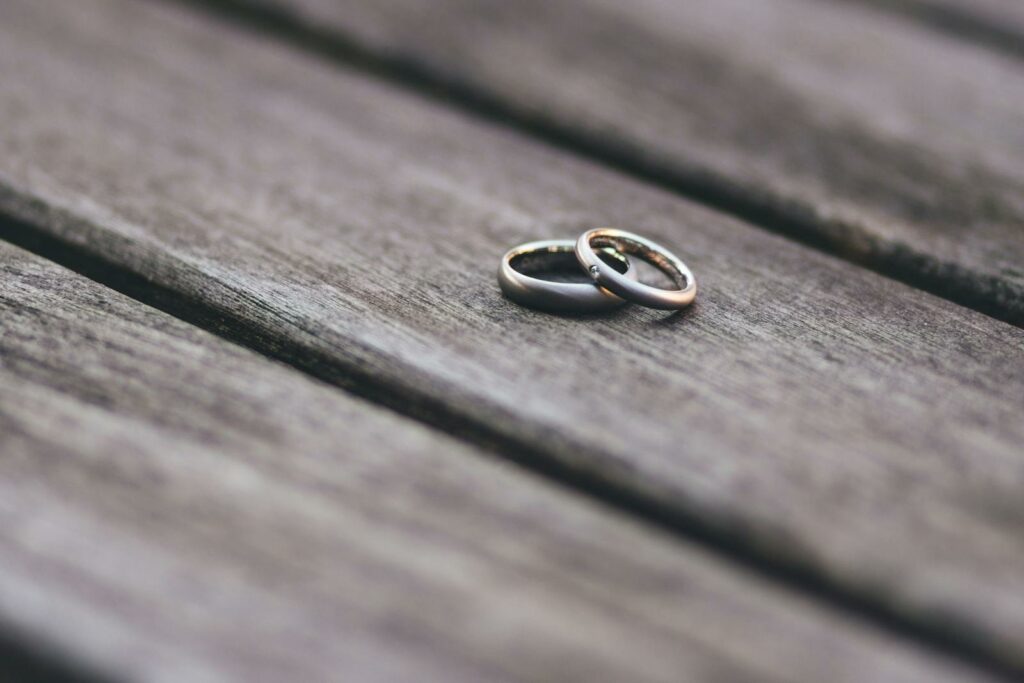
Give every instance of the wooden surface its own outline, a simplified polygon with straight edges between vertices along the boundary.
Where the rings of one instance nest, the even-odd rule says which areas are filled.
[[[83,252],[132,270],[244,333],[245,342],[304,369],[589,490],[604,491],[629,511],[642,513],[761,567],[787,568],[822,591],[1011,670],[1024,666],[1024,544],[1020,543],[1024,374],[1024,332],[724,216],[359,75],[176,8],[89,0],[80,3],[6,2],[0,26],[0,97],[3,209]],[[533,313],[501,300],[493,275],[500,253],[523,239],[573,234],[592,223],[626,224],[678,249],[702,281],[699,304],[674,318],[633,309],[605,318],[564,319]]]
[[[457,99],[579,151],[766,225],[780,232],[1019,325],[1024,322],[1024,71],[1019,58],[900,17],[900,11],[932,18],[946,1],[877,3],[898,12],[886,12],[858,3],[815,0],[566,1],[440,0],[233,0],[213,4],[237,9],[260,8],[297,41],[380,60],[401,78],[411,73],[449,91]],[[1002,7],[995,3],[968,11],[962,2],[962,14],[994,15]],[[1021,10],[1004,9],[1002,26],[1019,25]]]
[[[0,10],[0,237],[40,253],[0,246],[0,625],[115,678],[158,680],[332,679],[340,668],[361,679],[906,680],[1024,675],[1024,331],[849,263],[857,260],[925,287],[940,273],[950,296],[1013,320],[1021,303],[1021,64],[1002,52],[857,3],[745,2],[616,5],[589,0],[518,4],[464,3],[355,3],[342,14],[317,0],[287,0],[303,18],[254,32],[239,2],[216,2],[221,18],[185,6],[132,0],[7,0]],[[595,223],[629,226],[679,251],[701,282],[697,305],[675,317],[633,308],[605,317],[551,317],[502,300],[493,274],[502,251],[523,240],[574,235]],[[780,231],[841,253],[842,260],[773,233]],[[693,194],[727,211],[704,207],[670,190]],[[92,281],[47,261],[70,263]]]
[[[20,250],[0,244],[0,355],[0,451],[0,607],[6,617],[117,676],[159,681],[244,680],[632,681],[869,680],[919,681],[977,679],[970,671],[886,636],[714,558],[705,551],[636,524],[431,429],[341,393]]]
[[[897,12],[960,39],[973,41],[979,44],[1024,59],[1024,4],[1016,0],[846,0],[851,2],[875,6],[882,11]]]

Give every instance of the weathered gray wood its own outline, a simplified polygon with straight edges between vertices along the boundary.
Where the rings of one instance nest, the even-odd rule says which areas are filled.
[[[372,81],[174,7],[96,0],[68,2],[4,2],[0,19],[0,206],[87,253],[101,255],[251,327],[257,344],[336,382],[352,375],[394,406],[500,442],[532,462],[554,464],[660,507],[664,515],[769,562],[789,563],[881,610],[975,647],[1007,665],[1024,666],[1024,548],[1020,533],[1024,471],[1024,332],[800,246],[755,228]],[[679,250],[695,270],[703,288],[694,309],[672,318],[633,308],[606,318],[567,319],[537,314],[501,300],[493,274],[502,251],[521,240],[566,235],[600,222],[627,225]]]
[[[905,7],[920,15],[944,16],[953,19],[960,17],[965,19],[970,18],[979,23],[983,22],[993,27],[999,27],[1007,31],[1011,31],[1024,38],[1024,5],[1016,0],[889,0],[890,4],[899,7]]]
[[[1016,0],[846,0],[852,2],[873,5],[883,10],[899,12],[928,25],[964,39],[971,39],[988,46],[1024,58],[1024,4]]]
[[[341,43],[451,85],[464,96],[487,100],[493,108],[596,154],[849,258],[1017,324],[1024,324],[1024,76],[1020,61],[858,4],[799,0],[697,0],[684,2],[596,0],[530,1],[479,0],[246,0],[226,4],[274,8],[324,41],[334,37]]]
[[[142,680],[542,680],[957,680],[974,674],[855,623],[689,547],[623,519],[416,423],[354,399],[0,242],[0,607],[5,622],[21,624],[119,676]]]

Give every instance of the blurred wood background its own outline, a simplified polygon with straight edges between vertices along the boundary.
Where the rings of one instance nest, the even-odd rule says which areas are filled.
[[[0,674],[12,680],[869,681],[1017,680],[1024,672],[1024,11],[1012,0],[636,0],[432,0],[6,0],[0,4],[0,656]],[[674,316],[633,307],[606,316],[558,317],[526,310],[501,298],[493,273],[504,250],[526,240],[569,236],[605,223],[638,231],[674,248],[694,270],[702,288],[695,306]]]

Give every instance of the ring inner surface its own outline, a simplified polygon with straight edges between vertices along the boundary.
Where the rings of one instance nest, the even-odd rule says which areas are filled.
[[[590,279],[580,266],[571,247],[561,250],[538,250],[515,255],[508,262],[514,270],[531,277],[558,282],[591,283]],[[620,273],[625,273],[628,268],[626,260],[619,254],[602,249],[596,252],[599,258]]]
[[[659,252],[651,249],[642,244],[622,238],[607,236],[594,236],[591,240],[591,246],[603,250],[597,254],[607,253],[604,249],[611,248],[620,253],[635,256],[655,267],[671,279],[678,289],[685,289],[688,283],[686,277],[677,267],[670,258]]]

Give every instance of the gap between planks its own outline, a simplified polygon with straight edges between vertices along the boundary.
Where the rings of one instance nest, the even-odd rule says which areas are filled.
[[[41,645],[39,639],[23,631],[17,626],[0,621],[0,680],[22,683],[119,683],[114,679],[101,672],[93,670],[58,649]]]
[[[845,2],[870,6],[881,12],[893,13],[924,24],[935,30],[958,39],[971,42],[1006,54],[1017,59],[1024,59],[1024,12],[1010,4],[1017,0],[1003,0],[991,3],[991,12],[973,5],[971,0],[832,0],[838,2]],[[1014,16],[1000,16],[1000,12],[1015,12]]]

